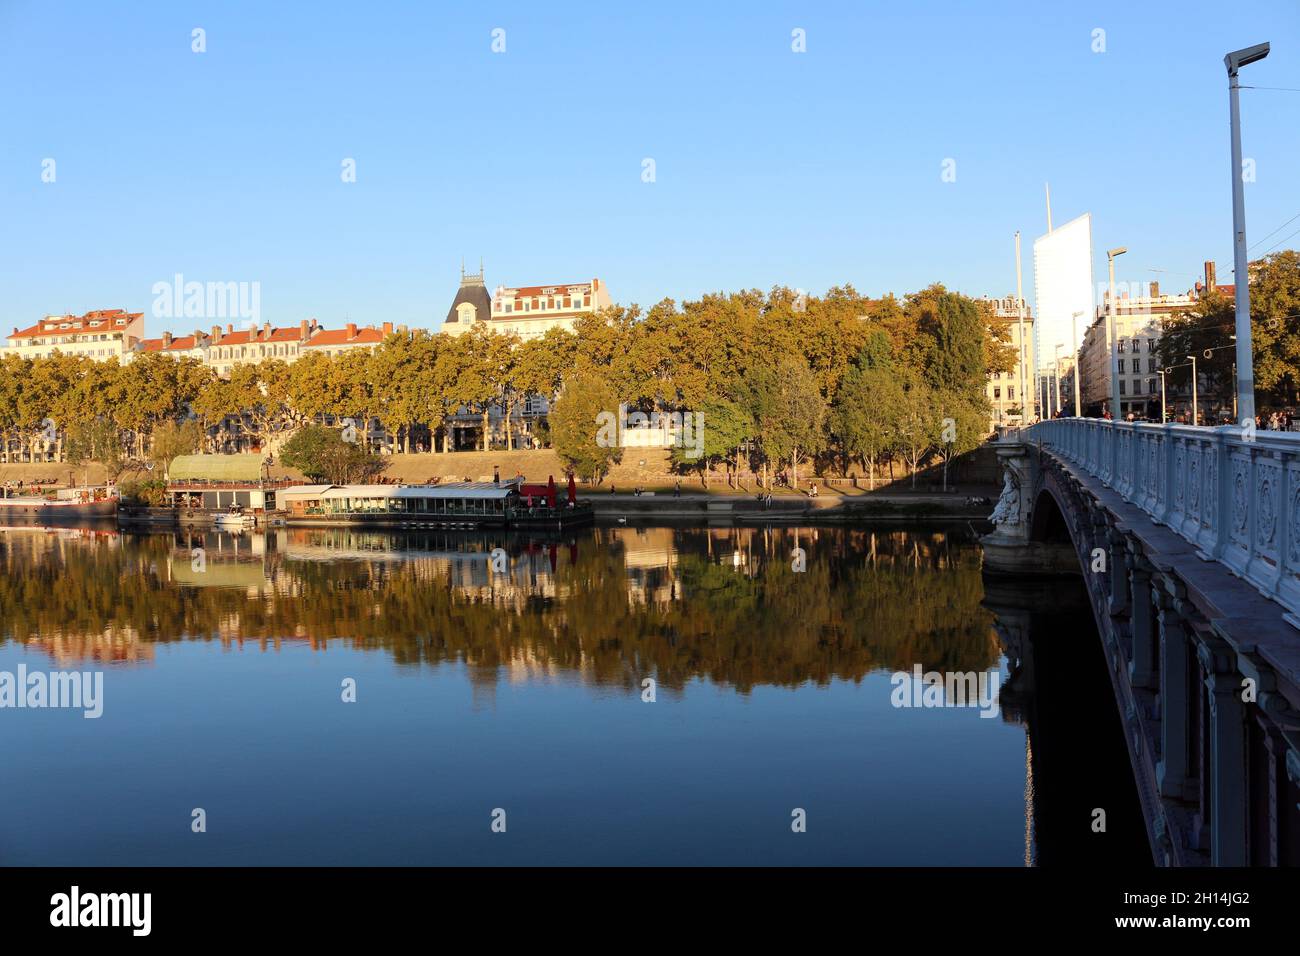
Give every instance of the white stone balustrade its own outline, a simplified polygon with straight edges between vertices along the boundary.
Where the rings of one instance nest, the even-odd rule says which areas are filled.
[[[1286,609],[1288,622],[1300,628],[1300,433],[1259,430],[1250,435],[1241,426],[1197,427],[1176,424],[1118,423],[1100,419],[1077,418],[1042,421],[1020,431],[1020,438],[1046,447],[1066,461],[1101,480],[1108,487],[1196,546],[1203,559],[1219,561]]]

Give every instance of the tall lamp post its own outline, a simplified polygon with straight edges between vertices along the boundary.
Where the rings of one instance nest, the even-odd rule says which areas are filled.
[[[1199,425],[1198,406],[1197,375],[1197,360],[1194,354],[1186,356],[1191,360],[1192,392],[1192,425]]]
[[[1161,425],[1167,423],[1166,400],[1166,370],[1161,369],[1156,372],[1160,376],[1161,394]]]
[[[1057,343],[1054,348],[1054,363],[1053,363],[1056,411],[1057,415],[1061,414],[1062,410],[1060,394],[1060,351],[1064,347],[1064,343]]]
[[[1022,408],[1021,425],[1028,425],[1032,409],[1027,401],[1026,350],[1026,342],[1024,326],[1024,303],[1022,289],[1022,276],[1020,246],[1020,232],[1016,230],[1015,237],[1017,285],[1016,289],[1018,325],[1018,361],[1017,376]]]
[[[1251,336],[1247,248],[1246,241],[1238,76],[1239,68],[1265,58],[1271,47],[1267,42],[1229,53],[1224,59],[1229,79],[1233,201],[1236,352],[1236,373],[1237,413],[1242,421],[1255,419],[1252,340]]]
[[[1118,328],[1115,289],[1115,271],[1114,262],[1115,258],[1127,252],[1126,247],[1118,247],[1107,251],[1109,276],[1108,309],[1108,322],[1107,337],[1109,342],[1110,356],[1109,362],[1111,385],[1111,396],[1110,400],[1112,420],[1118,422],[1121,418],[1119,385],[1118,354]]]
[[[1074,366],[1073,383],[1074,417],[1081,417],[1080,371],[1081,359],[1081,345],[1077,333],[1077,318],[1084,314],[1082,311],[1077,311],[1072,314],[1072,341],[1074,348]]]

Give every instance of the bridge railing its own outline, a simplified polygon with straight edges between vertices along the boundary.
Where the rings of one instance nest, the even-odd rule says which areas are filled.
[[[1118,423],[1102,419],[1076,418],[1040,422],[1019,431],[1020,438],[1046,446],[1067,461],[1091,475],[1196,546],[1203,557],[1219,561],[1287,609],[1292,622],[1300,626],[1300,433],[1259,430],[1251,434],[1239,426],[1202,427],[1172,424]]]

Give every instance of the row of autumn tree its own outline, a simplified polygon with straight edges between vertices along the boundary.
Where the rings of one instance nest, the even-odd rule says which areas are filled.
[[[77,459],[149,458],[160,434],[171,447],[181,426],[210,451],[221,447],[222,430],[233,420],[261,447],[269,448],[311,422],[378,421],[400,450],[448,450],[451,421],[467,412],[481,421],[486,448],[492,408],[500,408],[509,422],[530,396],[544,397],[551,405],[548,425],[538,429],[582,479],[599,479],[618,450],[597,445],[597,414],[627,408],[662,413],[690,411],[704,416],[702,459],[680,459],[684,467],[841,468],[899,459],[913,471],[933,455],[955,455],[976,446],[987,434],[986,375],[1013,369],[1014,351],[986,304],[935,285],[905,298],[867,299],[848,286],[805,298],[786,288],[712,295],[682,304],[667,299],[644,312],[638,307],[615,307],[580,318],[573,333],[556,329],[528,342],[479,327],[460,337],[418,331],[390,336],[372,352],[360,349],[331,358],[310,354],[289,365],[277,359],[236,367],[226,380],[196,361],[146,353],[123,365],[62,356],[34,360],[8,356],[0,361],[0,428],[7,452],[46,440],[56,431],[66,457]],[[501,439],[508,450],[517,440],[509,428]]]

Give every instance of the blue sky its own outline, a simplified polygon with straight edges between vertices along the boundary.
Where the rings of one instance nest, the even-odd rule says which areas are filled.
[[[1231,282],[1231,210],[1224,52],[1268,39],[1271,57],[1243,71],[1243,83],[1300,89],[1300,6],[1292,0],[1234,5],[1187,2],[674,3],[320,3],[294,10],[261,3],[0,2],[0,329],[27,325],[46,313],[118,307],[150,311],[153,284],[181,272],[187,280],[260,282],[262,318],[286,326],[307,317],[438,327],[456,290],[461,259],[485,259],[488,286],[602,279],[623,304],[782,284],[818,292],[845,281],[870,294],[912,291],[936,280],[975,296],[1014,290],[1013,232],[1023,232],[1026,294],[1032,297],[1032,239],[1045,230],[1044,182],[1050,180],[1057,223],[1091,210],[1100,278],[1107,246],[1127,245],[1117,278],[1185,290],[1208,257]],[[1300,92],[1243,91],[1245,155],[1256,159],[1257,181],[1246,186],[1251,243],[1300,211]],[[192,28],[206,30],[207,52],[191,52]],[[343,159],[356,159],[357,183],[340,180]],[[793,29],[805,29],[807,53],[791,52]],[[56,182],[41,182],[43,159],[56,160]],[[493,29],[505,29],[505,53],[491,52]],[[941,181],[943,160],[956,160],[956,182]],[[642,159],[654,159],[656,182],[642,182]],[[1105,29],[1105,53],[1092,52],[1094,29]],[[1300,228],[1299,219],[1253,252]],[[177,319],[173,331],[212,323]]]

